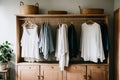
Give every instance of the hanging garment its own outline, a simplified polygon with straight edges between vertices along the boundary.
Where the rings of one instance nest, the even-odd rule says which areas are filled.
[[[48,53],[52,53],[54,51],[53,40],[51,28],[52,27],[48,24],[42,24],[41,27],[40,36],[39,37],[40,41],[39,45],[40,51],[41,54],[42,52],[44,56],[44,60],[45,58],[47,61],[48,57]]]
[[[39,27],[35,24],[28,24],[30,25],[26,24],[28,25],[24,24],[22,25],[23,27],[23,32],[21,40],[22,51],[21,58],[22,56],[25,60],[26,61],[32,62],[37,61],[40,59],[39,56],[39,52],[38,43],[39,41],[37,31],[37,27]]]
[[[81,27],[81,58],[82,56],[85,61],[89,61],[98,62],[98,60],[99,58],[102,63],[105,58],[103,48],[101,34],[100,25],[97,23],[95,22],[92,24],[83,23]]]
[[[102,36],[103,47],[106,60],[108,56],[108,52],[110,48],[109,38],[108,33],[107,25],[104,23],[99,23],[100,25]]]
[[[77,42],[77,37],[74,25],[72,24],[71,23],[68,29],[68,33],[69,47],[69,54],[71,60],[72,58],[77,56],[78,51]]]
[[[59,62],[59,66],[61,70],[62,71],[63,71],[65,66],[68,67],[69,61],[69,54],[68,41],[68,28],[67,24],[63,24],[59,25],[59,28],[57,30],[57,37],[56,41],[57,39],[56,43],[56,47],[55,56],[56,58]]]

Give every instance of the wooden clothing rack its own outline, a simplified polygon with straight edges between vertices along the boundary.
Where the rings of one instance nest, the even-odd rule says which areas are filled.
[[[63,15],[65,14],[59,15],[49,15],[51,14],[47,15],[48,14],[44,15],[18,15],[16,16],[20,18],[17,20],[26,20],[37,21],[41,22],[39,21],[49,21],[53,22],[64,21],[62,22],[66,21],[70,22],[68,21],[75,21],[73,22],[80,21],[78,22],[82,21],[85,21],[89,19],[100,21],[103,21],[104,20],[107,25],[108,23],[108,15],[104,14],[67,14]]]
[[[65,23],[69,24],[72,23],[76,26],[75,27],[77,34],[78,42],[79,44],[80,31],[80,27],[82,23],[88,20],[93,20],[97,22],[103,22],[108,25],[108,19],[109,15],[107,14],[64,14],[60,15],[60,14],[53,15],[49,14],[25,15],[18,15],[20,14],[16,15],[16,24],[17,44],[16,61],[17,67],[16,72],[17,70],[16,76],[16,80],[50,80],[48,79],[54,80],[77,80],[90,80],[92,79],[97,80],[98,78],[98,77],[95,76],[99,76],[99,78],[99,80],[109,80],[109,58],[108,56],[107,62],[98,64],[92,63],[91,62],[83,63],[78,61],[78,63],[76,64],[74,63],[69,66],[66,70],[62,72],[59,70],[58,63],[51,63],[51,61],[45,62],[44,61],[39,63],[31,63],[25,62],[21,56],[21,49],[20,42],[22,34],[22,27],[21,27],[23,23],[27,20],[29,20],[36,24],[40,24],[44,22],[47,22],[51,24],[53,29],[54,37],[56,36],[56,31],[55,31],[57,27],[55,26],[59,23]],[[74,73],[82,76],[77,79],[76,77],[77,77]],[[55,78],[51,77],[53,75],[51,74],[56,74]],[[31,78],[27,77],[30,72],[31,76],[29,77]],[[55,71],[58,71],[56,72],[60,75],[57,75]],[[72,76],[73,76],[72,79],[69,77]],[[73,74],[71,74],[72,71],[73,73]],[[28,74],[25,73],[28,72]],[[70,70],[71,72],[69,72]],[[37,74],[34,74],[35,73]]]

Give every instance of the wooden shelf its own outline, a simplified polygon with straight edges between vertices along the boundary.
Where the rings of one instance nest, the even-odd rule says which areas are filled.
[[[38,20],[35,21],[38,22],[42,21],[41,17],[42,18],[49,18],[53,19],[48,21],[50,21],[50,23],[55,23],[55,24],[59,22],[61,20],[55,20],[61,18],[65,19],[62,21],[66,22],[64,21],[68,22],[72,22],[71,21],[75,22],[75,23],[80,25],[80,24],[86,20],[87,19],[91,18],[91,19],[95,18],[96,21],[98,17],[99,18],[103,18],[102,19],[108,26],[108,16],[110,15],[106,14],[32,14],[28,15],[16,14],[16,21],[17,27],[16,25],[17,29],[17,50],[16,63],[20,63],[23,62],[23,58],[21,58],[21,53],[20,40],[22,35],[22,31],[21,26],[23,21],[26,19],[24,18],[33,18],[34,21],[34,18],[38,18],[40,20],[36,21]],[[78,63],[83,64],[90,64],[88,63],[80,62]],[[105,62],[107,63],[100,63],[103,64],[109,64],[109,61]],[[83,18],[87,18],[85,20],[80,20]],[[77,25],[76,29],[80,28],[78,26],[78,25]],[[45,63],[43,62],[45,61],[41,62],[39,63]],[[55,63],[53,62],[49,61],[51,62],[49,63]],[[70,19],[71,20],[68,19],[69,17]],[[53,22],[51,21],[53,20],[54,21]],[[79,62],[74,62],[77,63]],[[94,63],[89,63],[92,64]],[[55,19],[53,18],[57,18]],[[24,20],[22,21],[20,20]],[[81,21],[81,23],[79,22]],[[98,20],[99,22],[99,19]],[[44,19],[43,20],[44,21]]]
[[[20,66],[21,65],[25,65],[23,66],[28,65],[49,65],[47,64],[51,65],[49,64],[54,65],[60,65],[57,63],[31,63],[25,62],[21,62],[16,64]],[[108,64],[103,64],[105,63],[101,64],[95,63],[97,64],[93,63],[76,63],[78,64],[74,63],[72,63],[68,65],[70,65],[76,64],[77,65],[110,65]]]
[[[90,18],[89,17],[91,18],[92,17],[98,18],[102,18],[110,15],[106,14],[36,14],[26,15],[18,14],[15,16],[22,17],[32,17],[30,18],[34,17],[33,18],[35,17],[40,18],[38,17],[43,18],[59,18],[57,17],[62,18],[77,18],[82,17],[80,18],[84,17],[82,18],[86,17]]]

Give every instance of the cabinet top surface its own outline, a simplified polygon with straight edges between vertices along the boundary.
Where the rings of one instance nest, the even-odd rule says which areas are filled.
[[[30,14],[28,15],[20,14],[15,15],[18,17],[55,17],[53,18],[62,17],[106,17],[110,15],[106,14]]]
[[[22,62],[20,63],[15,64],[18,65],[49,65],[47,64],[52,65],[60,65],[57,63],[32,63]],[[93,64],[92,63],[86,64],[88,63],[84,64],[86,63],[83,64],[79,63],[75,64],[77,63],[73,63],[68,65],[110,65],[108,64],[103,63],[105,64]]]

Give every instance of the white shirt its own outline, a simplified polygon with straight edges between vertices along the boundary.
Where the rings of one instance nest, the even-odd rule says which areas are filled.
[[[39,41],[37,31],[37,27],[39,27],[35,24],[33,24],[25,25],[24,23],[23,28],[23,32],[21,40],[22,52],[21,57],[23,57],[27,60],[25,61],[35,62],[33,61],[38,61],[39,57],[39,53],[38,42]],[[34,27],[29,29],[26,27],[31,27],[31,26]]]
[[[85,61],[89,61],[98,62],[98,60],[99,58],[102,63],[105,58],[103,48],[101,34],[100,25],[97,23],[90,24],[84,23],[83,23],[81,27],[81,45],[80,43],[81,47],[81,58],[82,56]]]
[[[59,29],[57,31],[57,35],[56,48],[55,55],[57,59],[59,62],[59,66],[61,70],[62,71],[63,71],[65,66],[68,67],[69,61],[69,54],[68,41],[68,29],[67,24],[61,24],[60,26],[59,24]]]

